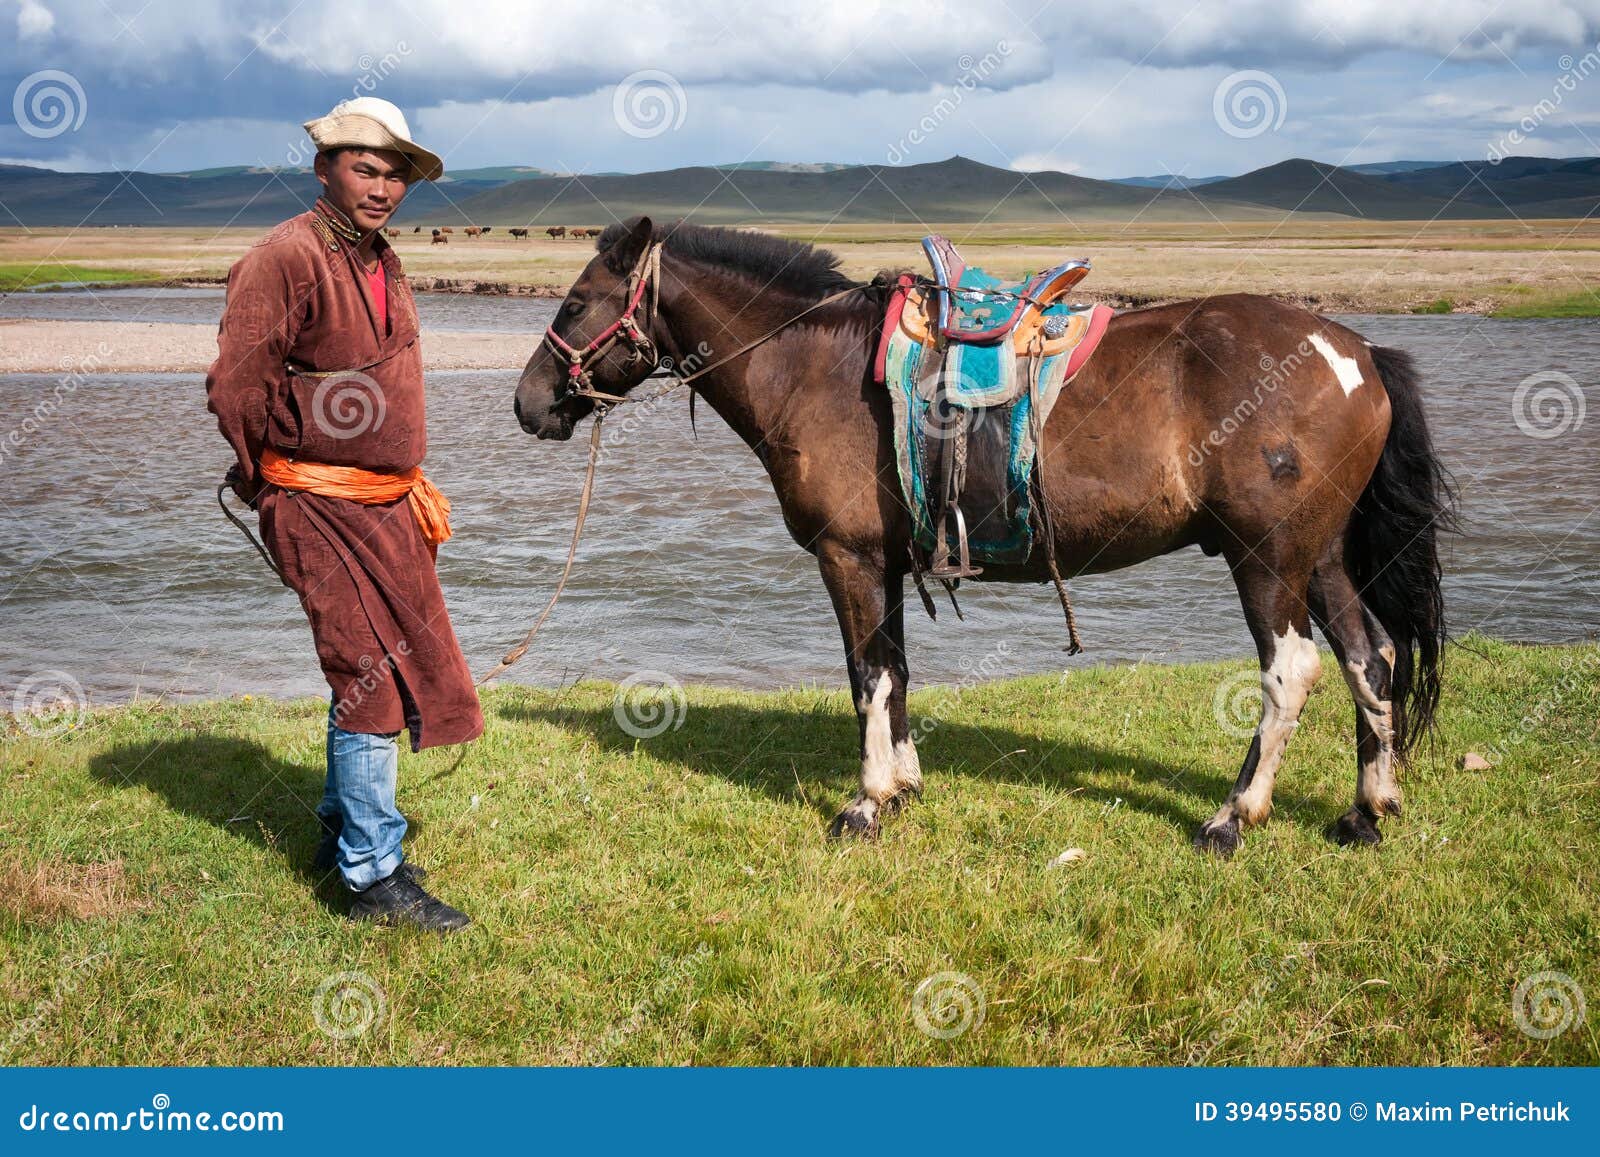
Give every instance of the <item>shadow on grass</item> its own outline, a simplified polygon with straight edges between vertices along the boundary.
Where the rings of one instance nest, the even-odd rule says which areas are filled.
[[[311,887],[327,907],[343,913],[349,898],[337,871],[319,872],[311,866],[321,834],[315,810],[323,794],[326,768],[320,762],[315,766],[285,761],[264,745],[230,735],[201,732],[169,740],[119,745],[90,759],[89,774],[115,788],[142,786],[159,793],[173,810],[213,824],[240,839],[279,854],[294,874]],[[406,766],[402,758],[400,787],[404,790]],[[421,830],[421,823],[409,821],[412,835]]]
[[[621,729],[611,708],[546,707],[500,703],[492,708],[506,721],[540,721],[562,729],[583,731],[599,748],[624,756],[640,745],[655,759],[674,762],[697,773],[714,775],[785,803],[802,798],[827,821],[856,792],[857,730],[853,719],[836,713],[696,703],[680,714],[682,725],[641,741]],[[1086,799],[1122,804],[1166,820],[1186,835],[1216,810],[1233,784],[1235,768],[1204,769],[1070,740],[1061,742],[1000,727],[941,722],[917,741],[925,781],[948,774],[1019,783],[1044,784],[1078,792]],[[1105,772],[1131,770],[1141,782],[1107,786]],[[1174,793],[1194,800],[1192,808],[1172,798]]]

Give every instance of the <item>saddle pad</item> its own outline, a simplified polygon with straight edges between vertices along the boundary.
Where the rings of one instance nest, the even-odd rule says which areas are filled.
[[[898,472],[919,545],[932,551],[936,543],[930,474],[944,429],[934,405],[953,406],[964,411],[968,433],[966,482],[960,500],[973,560],[995,563],[1024,562],[1031,552],[1030,481],[1036,453],[1036,431],[1043,429],[1059,393],[1085,363],[1098,344],[1114,311],[1103,305],[1076,308],[1062,304],[1040,311],[1043,319],[1060,318],[1055,335],[1034,345],[1035,356],[1019,356],[1012,341],[983,345],[949,341],[942,353],[927,331],[925,310],[907,305],[892,325],[886,324],[879,355],[880,375],[893,405]],[[947,402],[939,402],[941,382]]]

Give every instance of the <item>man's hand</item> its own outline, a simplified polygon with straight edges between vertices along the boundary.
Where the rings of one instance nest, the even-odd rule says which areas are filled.
[[[237,462],[227,470],[224,481],[242,501],[253,510],[256,509],[256,502],[261,492],[262,486],[259,480],[249,481],[244,480]]]

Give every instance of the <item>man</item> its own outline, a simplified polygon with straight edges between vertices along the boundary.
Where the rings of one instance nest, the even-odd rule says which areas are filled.
[[[397,256],[381,234],[414,178],[437,180],[443,162],[413,141],[401,110],[386,100],[363,97],[344,102],[304,127],[318,149],[314,171],[324,190],[312,210],[283,223],[250,249],[230,271],[217,358],[207,379],[208,406],[238,457],[228,476],[237,494],[259,512],[263,540],[309,618],[320,664],[333,693],[327,725],[327,782],[318,813],[324,837],[316,860],[321,871],[337,867],[354,896],[351,917],[445,931],[467,926],[469,918],[426,893],[400,847],[408,824],[395,805],[399,731],[408,729],[412,750],[473,740],[484,728],[475,688],[446,611],[434,564],[437,545],[449,536],[448,504],[419,470],[426,446],[424,389],[416,308]]]

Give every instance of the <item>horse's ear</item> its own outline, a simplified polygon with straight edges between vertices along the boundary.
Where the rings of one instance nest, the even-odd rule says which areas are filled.
[[[620,276],[632,271],[653,238],[653,224],[649,216],[641,216],[626,225],[626,232],[604,251],[605,262],[609,269]]]

